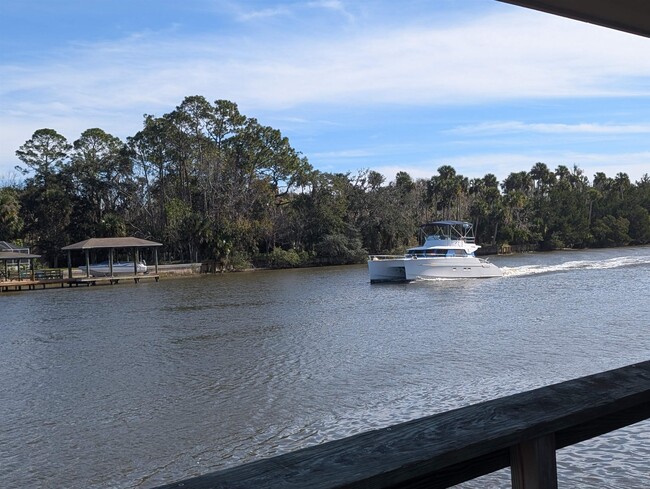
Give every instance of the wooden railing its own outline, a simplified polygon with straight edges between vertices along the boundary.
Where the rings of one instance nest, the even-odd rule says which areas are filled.
[[[506,467],[511,466],[512,487],[519,488],[557,488],[556,450],[646,419],[650,418],[650,361],[641,363],[446,412],[412,421],[330,442],[164,486],[164,489],[253,488],[436,488],[448,487]]]
[[[63,279],[63,269],[40,269],[34,271],[34,276],[36,280],[58,280]]]
[[[48,269],[26,270],[8,270],[6,274],[0,272],[0,277],[9,280],[59,280],[63,278],[63,271],[60,269]]]

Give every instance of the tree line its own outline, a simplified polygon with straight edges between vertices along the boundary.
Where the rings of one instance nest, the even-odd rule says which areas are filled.
[[[351,173],[326,173],[313,168],[280,132],[240,113],[236,104],[223,99],[211,103],[201,96],[186,97],[173,111],[162,116],[145,115],[142,129],[124,141],[98,128],[86,129],[72,144],[54,129],[40,129],[16,151],[22,180],[6,181],[0,188],[0,239],[29,245],[52,266],[59,266],[62,246],[89,238],[130,235],[162,242],[164,261],[212,261],[223,267],[273,266],[278,267],[362,262],[367,254],[398,253],[418,242],[417,226],[430,220],[449,219],[472,221],[480,245],[520,245],[543,250],[563,248],[606,247],[650,243],[650,178],[647,174],[634,184],[623,171],[612,177],[597,172],[591,182],[580,168],[560,165],[554,171],[540,161],[528,171],[512,172],[502,183],[491,173],[473,180],[457,173],[453,166],[443,165],[428,179],[416,179],[401,171],[388,183],[382,174],[369,169]]]

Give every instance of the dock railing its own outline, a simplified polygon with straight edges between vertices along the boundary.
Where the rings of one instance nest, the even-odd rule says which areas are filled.
[[[510,466],[512,487],[516,489],[557,488],[556,450],[650,418],[650,361],[620,368],[465,407],[284,454],[167,485],[160,488],[206,489],[215,488],[439,488],[452,486]]]
[[[0,279],[12,280],[16,280],[20,281],[25,280],[59,280],[63,278],[63,271],[60,269],[9,269],[5,275],[1,270],[0,273]]]

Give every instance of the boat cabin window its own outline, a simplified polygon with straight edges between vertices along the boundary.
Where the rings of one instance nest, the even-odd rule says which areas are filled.
[[[463,249],[448,249],[447,252],[446,256],[451,257],[457,256],[462,257],[468,256],[465,250]]]
[[[446,254],[446,250],[442,249],[429,249],[431,250],[426,250],[426,256],[445,256]]]
[[[463,249],[441,249],[435,248],[433,249],[422,250],[418,250],[412,249],[407,251],[407,256],[416,257],[460,257],[473,256],[473,254],[469,254]]]

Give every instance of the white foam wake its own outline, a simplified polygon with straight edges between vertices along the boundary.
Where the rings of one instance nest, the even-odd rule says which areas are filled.
[[[515,267],[501,267],[504,277],[513,277],[538,274],[560,272],[584,269],[590,270],[605,269],[609,269],[632,266],[646,265],[650,265],[650,256],[638,256],[636,257],[618,257],[605,260],[595,261],[584,260],[580,261],[573,261],[552,265],[534,265]]]

